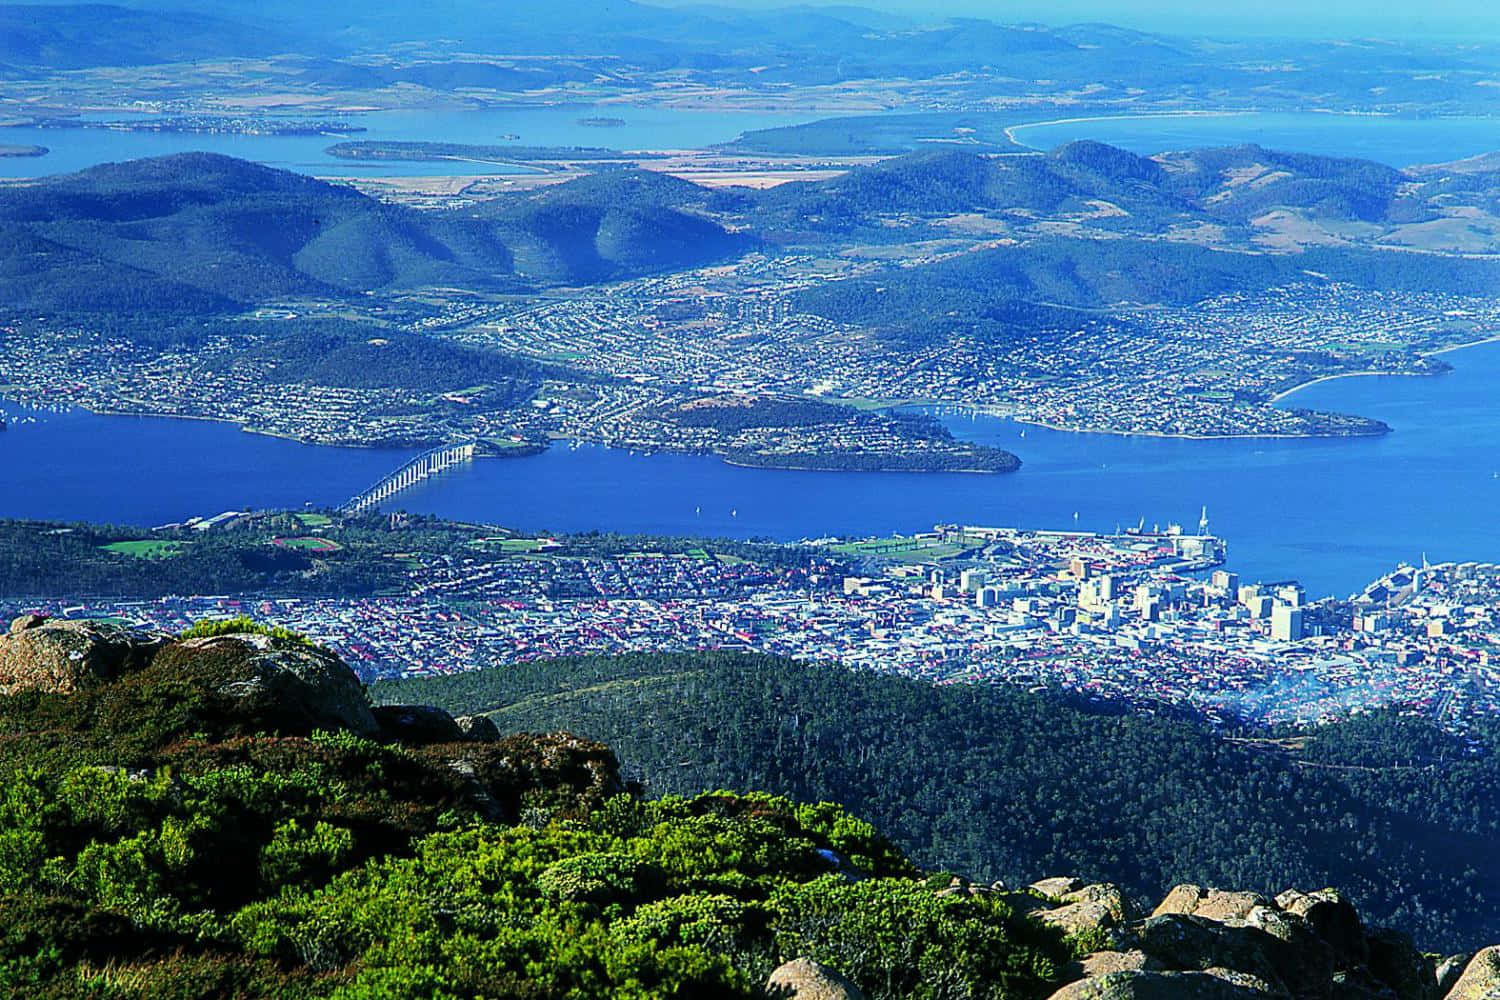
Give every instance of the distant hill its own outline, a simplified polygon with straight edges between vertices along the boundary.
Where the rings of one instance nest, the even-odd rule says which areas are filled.
[[[215,154],[185,154],[109,165],[33,182],[0,186],[0,241],[10,249],[0,267],[0,294],[8,307],[49,311],[122,309],[188,313],[305,294],[331,296],[434,285],[489,289],[516,288],[522,280],[583,283],[683,267],[733,254],[748,243],[692,209],[713,196],[701,188],[663,176],[636,172],[591,177],[472,212],[422,212],[377,201],[348,187]]]
[[[951,148],[897,156],[825,181],[782,185],[767,192],[762,201],[765,227],[794,229],[809,221],[826,230],[856,229],[875,225],[881,215],[908,213],[928,214],[1004,210],[1049,214],[1088,210],[1092,201],[1116,203],[1128,213],[1123,224],[1131,228],[1157,228],[1169,220],[1196,215],[1196,208],[1167,183],[1167,172],[1153,161],[1099,143],[1073,143],[1045,156],[990,156]]]
[[[20,68],[77,69],[104,66],[132,66],[284,52],[298,44],[296,37],[265,24],[249,24],[179,9],[169,13],[141,11],[106,4],[0,5],[0,63]]]
[[[476,224],[423,216],[414,210],[384,205],[349,188],[215,154],[185,154],[99,166],[79,173],[0,188],[0,220],[30,252],[13,264],[0,283],[7,305],[30,309],[115,308],[131,302],[138,308],[186,312],[214,302],[246,303],[299,294],[334,295],[439,282],[466,282],[482,288],[509,278],[508,251]]]
[[[696,185],[658,173],[632,170],[599,173],[541,191],[520,200],[501,200],[481,210],[481,217],[493,222],[496,231],[514,251],[517,271],[540,280],[585,283],[695,266],[742,252],[752,244],[750,238],[730,232],[705,214],[710,207],[736,204],[734,195],[718,195]]]
[[[1324,221],[1406,224],[1436,217],[1427,192],[1415,176],[1374,162],[1270,151],[1254,145],[1166,154],[1150,159],[1095,141],[1076,141],[1042,155],[993,155],[950,148],[901,155],[821,182],[781,185],[762,198],[768,223],[791,228],[798,218],[816,217],[824,227],[858,228],[882,214],[987,211],[1033,212],[1051,216],[1107,210],[1113,213],[1112,226],[1127,231],[1156,231],[1172,223],[1207,222],[1243,226],[1275,209],[1302,212]]]

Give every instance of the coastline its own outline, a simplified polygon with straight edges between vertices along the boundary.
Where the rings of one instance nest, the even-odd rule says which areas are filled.
[[[1447,372],[1403,372],[1357,371],[1321,376],[1298,384],[1271,397],[1269,401],[1274,404],[1283,399],[1314,385],[1339,379],[1361,377],[1400,377],[1427,378],[1441,376]],[[1500,334],[1495,334],[1479,339],[1450,345],[1417,355],[1423,358],[1433,358],[1446,354],[1494,343],[1500,343]]]
[[[1219,434],[1197,434],[1065,427],[1022,417],[1011,417],[1015,422],[1058,432],[1078,434],[1101,434],[1122,437],[1133,437],[1196,441],[1219,440],[1313,440],[1360,439],[1381,437],[1390,432],[1390,429],[1365,433],[1319,434],[1251,433]]]
[[[872,473],[876,474],[905,473],[924,475],[947,473],[982,475],[1004,475],[1018,471],[1021,467],[1021,463],[1010,469],[988,469],[966,468],[944,469],[845,469],[811,466],[802,466],[787,464],[759,464],[733,460],[729,456],[717,455],[724,464],[737,468],[754,469],[771,471],[828,472],[854,474]]]
[[[1253,110],[1186,110],[1179,111],[1145,112],[1116,115],[1090,115],[1020,123],[1005,127],[1001,132],[1011,143],[1023,149],[1041,152],[1046,151],[1021,140],[1013,132],[1023,129],[1088,123],[1103,121],[1131,121],[1172,119],[1242,117],[1266,113]]]

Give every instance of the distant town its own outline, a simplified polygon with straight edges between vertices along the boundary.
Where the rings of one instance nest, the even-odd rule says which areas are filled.
[[[1500,324],[1498,300],[1438,293],[1381,293],[1324,283],[1288,286],[1260,296],[1223,295],[1188,308],[1156,307],[1100,313],[1076,330],[1000,344],[955,340],[926,348],[889,345],[865,329],[795,309],[795,293],[831,278],[875,274],[875,264],[750,256],[734,264],[547,297],[538,305],[456,296],[394,327],[551,364],[525,403],[490,400],[483,385],[453,392],[349,386],[288,377],[253,349],[279,316],[298,318],[296,309],[259,311],[270,318],[234,341],[221,334],[162,351],[121,334],[65,325],[16,323],[0,329],[5,397],[22,403],[79,405],[97,412],[148,413],[235,421],[254,431],[332,445],[428,445],[475,438],[534,449],[560,439],[649,451],[707,452],[764,465],[804,467],[809,455],[831,468],[851,454],[915,469],[988,469],[965,443],[918,433],[873,411],[907,403],[1010,415],[1020,421],[1069,430],[1191,437],[1342,436],[1384,433],[1386,426],[1358,415],[1314,412],[1277,403],[1281,393],[1320,378],[1357,372],[1423,375],[1447,370],[1434,350],[1479,339]],[[680,418],[692,406],[768,398],[840,404],[818,420],[724,427]]]
[[[4,612],[109,618],[147,629],[178,630],[201,619],[246,614],[295,629],[336,649],[367,678],[442,674],[559,656],[678,649],[737,649],[948,683],[999,683],[1055,690],[1140,708],[1182,710],[1224,726],[1322,723],[1355,712],[1396,705],[1462,733],[1476,718],[1500,713],[1500,566],[1486,563],[1402,565],[1348,599],[1309,600],[1295,580],[1249,581],[1224,568],[1227,542],[1206,532],[1208,512],[1198,527],[1142,525],[1117,534],[948,525],[906,536],[857,540],[819,539],[784,548],[816,556],[779,565],[714,552],[712,542],[688,551],[573,557],[555,539],[476,535],[470,558],[399,552],[408,565],[403,592],[367,598],[290,596],[276,593],[127,600],[0,601]],[[230,513],[165,529],[189,535],[229,530],[253,515]],[[339,521],[326,518],[319,537],[277,544],[337,548]]]

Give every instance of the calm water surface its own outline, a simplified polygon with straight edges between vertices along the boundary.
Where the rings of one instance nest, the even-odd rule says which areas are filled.
[[[1308,113],[1253,113],[1249,114],[1116,117],[1067,120],[1015,127],[1010,131],[1016,141],[1040,149],[1050,149],[1070,141],[1090,138],[1145,155],[1166,151],[1254,143],[1267,148],[1373,160],[1401,168],[1416,164],[1446,162],[1500,149],[1500,118],[1461,117],[1440,119],[1404,119],[1379,116]]]
[[[957,434],[1018,451],[1026,466],[1013,476],[809,473],[734,468],[712,457],[627,452],[562,444],[535,458],[480,461],[402,494],[399,507],[538,530],[600,530],[791,539],[920,531],[938,522],[1109,530],[1139,521],[1194,525],[1206,505],[1212,530],[1229,539],[1231,565],[1251,578],[1297,577],[1318,593],[1349,593],[1402,560],[1500,559],[1500,343],[1453,353],[1454,373],[1436,378],[1348,378],[1313,385],[1292,398],[1299,405],[1356,412],[1388,421],[1396,432],[1379,439],[1194,441],[1053,432],[994,418],[949,417]],[[407,452],[322,448],[246,434],[226,424],[19,410],[24,421],[0,436],[0,515],[154,524],[234,508],[337,504],[400,464]]]
[[[694,149],[729,141],[745,131],[807,122],[820,115],[581,105],[542,108],[475,111],[386,111],[344,115],[320,114],[312,110],[300,118],[345,121],[368,130],[347,135],[261,136],[136,132],[83,128],[0,127],[0,144],[47,146],[50,154],[37,158],[0,158],[0,177],[25,177],[71,172],[102,163],[191,151],[215,152],[320,176],[406,176],[523,173],[524,168],[460,162],[418,163],[337,160],[323,152],[334,142],[386,140],[451,142],[486,145],[585,146],[621,149]],[[580,126],[578,119],[599,116],[619,118],[626,124],[615,127]],[[123,120],[131,115],[91,115],[99,120]]]

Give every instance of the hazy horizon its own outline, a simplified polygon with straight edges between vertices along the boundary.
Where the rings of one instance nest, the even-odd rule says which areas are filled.
[[[1500,39],[1500,8],[1471,0],[1437,0],[1412,10],[1372,12],[1369,5],[1358,0],[1334,0],[1313,6],[1288,0],[1268,0],[1264,3],[1222,6],[1207,13],[1202,5],[1175,0],[1155,0],[1123,6],[1094,0],[1058,0],[1052,3],[951,0],[936,4],[914,0],[865,0],[853,3],[842,0],[703,0],[638,0],[643,3],[662,6],[716,6],[760,10],[794,7],[865,8],[903,15],[918,20],[955,16],[979,17],[1002,22],[1032,21],[1052,25],[1082,22],[1104,22],[1151,32],[1263,36],[1381,37],[1385,38],[1474,36]]]

